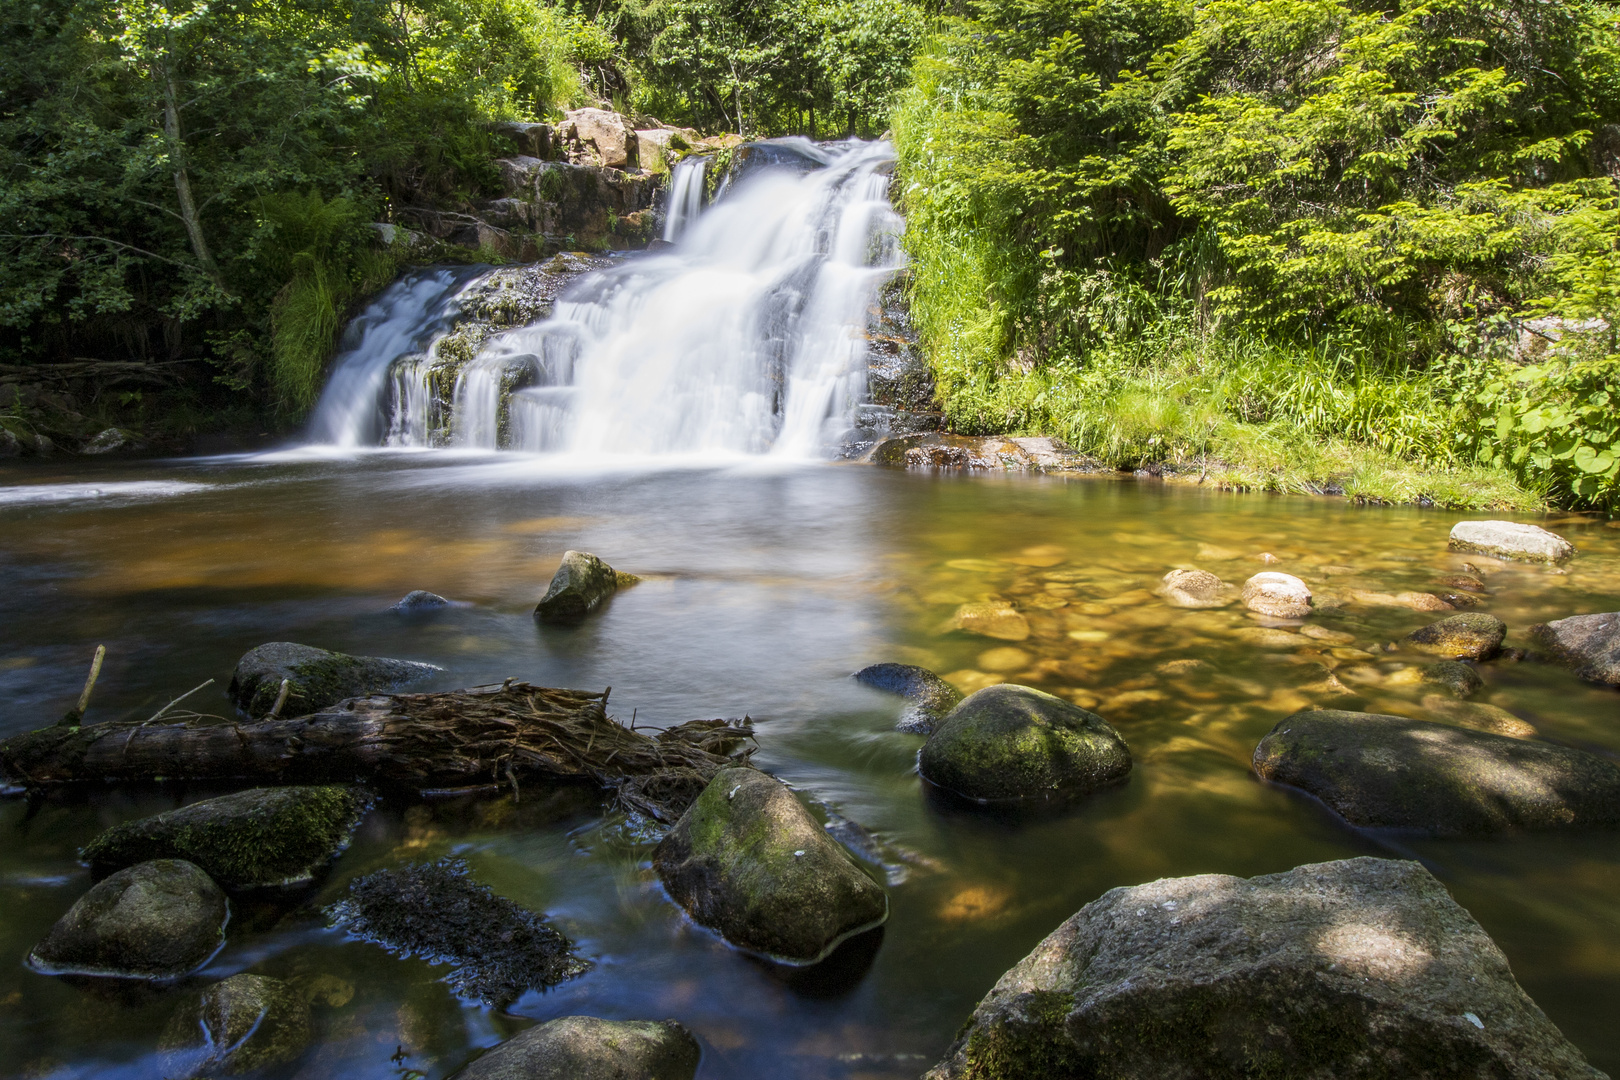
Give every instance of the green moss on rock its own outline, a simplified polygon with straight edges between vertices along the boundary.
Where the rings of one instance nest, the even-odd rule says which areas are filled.
[[[309,1044],[311,1032],[309,1006],[305,998],[282,980],[251,974],[238,974],[208,987],[182,1004],[166,1026],[161,1042],[168,1076],[234,1075],[296,1059]]]
[[[593,554],[571,550],[566,552],[544,595],[533,612],[538,620],[548,622],[577,622],[594,610],[621,586],[620,573]]]
[[[265,716],[273,707],[283,679],[289,680],[289,696],[281,711],[282,716],[300,716],[329,707],[345,699],[390,690],[430,676],[442,670],[434,665],[379,657],[354,656],[289,642],[273,642],[253,648],[239,660],[227,692],[234,703],[251,717]]]

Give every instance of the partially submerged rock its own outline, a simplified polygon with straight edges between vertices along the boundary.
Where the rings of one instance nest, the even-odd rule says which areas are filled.
[[[289,642],[272,642],[255,648],[241,656],[227,691],[234,704],[251,717],[265,716],[274,707],[283,678],[289,681],[289,695],[279,714],[283,716],[300,716],[333,706],[343,700],[397,688],[430,676],[443,669],[430,664],[379,657],[355,656]]]
[[[1256,748],[1252,764],[1262,779],[1304,789],[1354,825],[1415,830],[1441,836],[1483,835],[1511,829],[1593,828],[1620,825],[1620,766],[1585,751],[1396,716],[1326,710],[1299,712],[1279,722]]]
[[[1245,607],[1264,615],[1277,618],[1300,618],[1309,614],[1311,606],[1311,591],[1303,581],[1295,576],[1275,571],[1264,571],[1251,577],[1244,585],[1242,595]]]
[[[952,618],[954,629],[999,640],[1022,641],[1030,636],[1030,627],[1025,616],[1006,602],[981,602],[960,605]]]
[[[28,965],[48,975],[72,974],[155,980],[179,978],[200,968],[222,947],[229,908],[224,893],[200,868],[186,861],[165,859],[146,862],[115,873],[86,892],[28,955]]]
[[[852,676],[858,683],[870,688],[904,697],[911,703],[897,724],[898,730],[912,733],[929,734],[943,717],[963,698],[962,693],[935,673],[919,666],[895,663],[880,663],[863,668]]]
[[[1216,575],[1200,570],[1177,569],[1169,572],[1162,580],[1159,591],[1166,601],[1174,606],[1186,608],[1206,608],[1223,606],[1231,602],[1230,588]]]
[[[451,602],[442,596],[426,590],[412,590],[393,606],[392,610],[402,613],[414,613],[440,609],[451,606]]]
[[[1289,1077],[1344,1080],[1423,1076],[1432,1080],[1599,1078],[1516,982],[1499,947],[1418,862],[1355,858],[1249,879],[1214,874],[1168,879],[1109,891],[1060,926],[996,984],[928,1080],[1088,1077],[1146,1080],[1162,1078]]]
[[[151,859],[184,859],[200,867],[219,884],[239,888],[290,884],[310,880],[346,847],[371,800],[363,792],[340,786],[294,786],[257,788],[207,800],[111,828],[92,841],[80,853],[98,875]]]
[[[1420,701],[1425,710],[1444,721],[1477,730],[1515,738],[1532,738],[1538,734],[1533,725],[1505,709],[1487,703],[1460,701],[1446,695],[1428,694]]]
[[[1422,682],[1442,688],[1459,698],[1468,697],[1483,687],[1483,681],[1479,674],[1468,664],[1453,660],[1444,660],[1421,668],[1420,678]]]
[[[862,871],[847,851],[829,836],[783,783],[752,768],[722,769],[654,851],[654,867],[671,896],[700,924],[707,926],[738,947],[789,964],[810,964],[821,960],[847,938],[883,923],[889,913],[886,892]]]
[[[570,550],[565,553],[561,564],[552,579],[546,593],[533,612],[538,620],[552,622],[572,622],[583,618],[621,587],[640,580],[633,575],[619,573],[596,556],[588,553]]]
[[[691,1032],[675,1021],[613,1021],[573,1015],[537,1025],[495,1047],[455,1074],[453,1080],[692,1080],[702,1052]]]
[[[1471,612],[1445,618],[1414,631],[1406,636],[1405,642],[1418,650],[1450,659],[1488,660],[1499,652],[1507,630],[1505,623],[1495,616],[1483,613]]]
[[[223,1074],[233,1075],[297,1059],[311,1041],[310,1009],[306,998],[282,980],[251,974],[238,974],[208,987],[182,1004],[166,1026],[159,1048],[165,1052],[165,1077],[190,1077]]]
[[[362,939],[375,942],[395,953],[453,966],[447,981],[457,994],[505,1007],[530,989],[544,989],[583,973],[590,965],[574,955],[571,942],[539,916],[471,879],[465,860],[448,858],[377,871],[351,883],[347,897],[326,910],[333,924]]]
[[[1591,682],[1620,686],[1620,612],[1574,616],[1530,627],[1528,633],[1531,639],[1556,660],[1572,668],[1578,676]]]
[[[982,802],[1079,796],[1125,779],[1131,768],[1131,755],[1121,736],[1101,717],[1060,698],[1024,686],[1004,684],[984,688],[965,699],[942,721],[919,754],[919,772],[928,782],[960,796]]]
[[[1565,561],[1575,553],[1573,546],[1561,536],[1533,525],[1501,521],[1466,521],[1457,523],[1450,532],[1449,546],[1452,550],[1485,554],[1505,559],[1554,563]]]

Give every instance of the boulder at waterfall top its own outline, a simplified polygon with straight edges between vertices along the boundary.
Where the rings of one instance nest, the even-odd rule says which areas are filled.
[[[272,642],[252,649],[240,658],[227,691],[232,701],[248,716],[263,717],[274,707],[283,678],[289,681],[289,695],[279,714],[287,717],[305,715],[334,705],[343,700],[393,689],[431,676],[443,670],[435,665],[387,658],[349,655],[291,642]]]
[[[311,1039],[310,1007],[305,997],[283,980],[252,974],[238,974],[208,987],[188,999],[175,1012],[164,1031],[160,1045],[165,1061],[165,1077],[196,1077],[223,1074],[232,1075],[293,1060],[301,1054]]]
[[[370,801],[362,792],[339,786],[256,788],[207,800],[111,828],[90,842],[80,853],[98,875],[152,859],[184,859],[199,866],[220,884],[236,888],[281,885],[309,880],[347,846]]]
[[[566,552],[544,595],[533,613],[538,620],[550,622],[572,622],[582,619],[620,588],[641,580],[633,575],[618,572],[593,554],[571,550]]]
[[[1563,537],[1534,525],[1500,521],[1468,521],[1457,523],[1450,532],[1449,547],[1456,551],[1484,554],[1511,560],[1557,563],[1569,559],[1576,551]]]
[[[1620,686],[1620,611],[1576,616],[1530,627],[1528,632],[1531,639],[1556,660],[1571,667],[1579,677],[1597,683]]]
[[[1485,835],[1510,830],[1611,827],[1620,824],[1620,765],[1577,749],[1396,716],[1329,710],[1299,712],[1279,722],[1258,745],[1253,756],[1254,771],[1265,780],[1305,790],[1355,826],[1412,830],[1439,836]]]
[[[979,803],[1080,796],[1127,778],[1132,766],[1131,754],[1122,738],[1105,719],[1055,696],[1017,684],[1000,684],[977,691],[959,704],[941,722],[919,754],[919,772],[930,784]]]
[[[896,726],[899,731],[928,735],[948,712],[963,699],[962,693],[935,673],[919,666],[895,663],[880,663],[863,668],[852,676],[858,683],[874,689],[904,697],[910,703]]]
[[[1178,569],[1165,574],[1158,591],[1171,606],[1187,608],[1207,608],[1224,606],[1232,601],[1231,588],[1216,575],[1200,570]]]
[[[1247,879],[1211,873],[1112,889],[1067,920],[997,982],[928,1080],[1088,1077],[1138,1080],[1185,1078],[1287,1077],[1344,1080],[1418,1076],[1434,1080],[1602,1078],[1518,985],[1500,948],[1432,875],[1418,863],[1361,857]]]
[[[862,871],[850,854],[830,836],[783,783],[757,770],[741,766],[720,771],[654,851],[654,867],[670,895],[698,922],[742,949],[793,965],[819,962],[846,938],[883,923],[889,912],[886,892]]]
[[[1482,613],[1465,613],[1445,618],[1409,633],[1404,640],[1407,645],[1420,651],[1451,659],[1488,660],[1499,652],[1506,633],[1506,625],[1495,616]]]
[[[1277,618],[1300,618],[1310,614],[1312,594],[1305,582],[1294,576],[1276,571],[1266,571],[1254,575],[1245,583],[1241,596],[1246,607],[1260,614]]]
[[[28,955],[29,966],[48,974],[74,974],[157,980],[178,978],[199,969],[222,947],[229,906],[223,892],[199,867],[181,860],[152,860],[115,873],[86,892]]]
[[[452,1080],[693,1080],[702,1051],[692,1034],[677,1021],[610,1021],[591,1017],[573,1016],[552,1020],[529,1029],[495,1047],[455,1074]]]

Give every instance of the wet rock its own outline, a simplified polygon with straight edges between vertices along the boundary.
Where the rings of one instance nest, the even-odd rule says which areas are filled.
[[[949,710],[962,700],[963,694],[935,673],[919,666],[894,663],[880,663],[863,668],[852,676],[857,682],[870,688],[904,697],[911,703],[896,725],[898,730],[928,735]]]
[[[1533,525],[1501,521],[1468,521],[1457,523],[1451,530],[1449,544],[1450,550],[1479,553],[1513,560],[1555,563],[1569,559],[1576,551],[1568,541],[1554,533]]]
[[[640,578],[618,572],[593,554],[570,550],[565,553],[562,562],[550,583],[548,590],[535,609],[535,618],[549,622],[570,622],[582,619],[620,588],[635,583]]]
[[[1503,708],[1485,703],[1459,701],[1446,695],[1430,694],[1423,697],[1421,703],[1424,709],[1444,721],[1472,729],[1514,738],[1534,738],[1537,734],[1536,727]]]
[[[1307,585],[1300,579],[1291,575],[1274,571],[1266,571],[1253,575],[1244,585],[1242,594],[1243,602],[1249,609],[1274,618],[1299,618],[1310,614],[1311,593]]]
[[[1159,592],[1167,602],[1174,606],[1186,608],[1207,608],[1224,606],[1230,602],[1229,587],[1217,576],[1206,571],[1178,569],[1167,573],[1162,580]]]
[[[238,974],[206,988],[179,1007],[169,1022],[159,1043],[165,1059],[165,1077],[190,1077],[220,1074],[232,1075],[297,1059],[311,1040],[310,1008],[305,998],[282,980],[251,974]]]
[[[140,820],[123,823],[101,834],[80,852],[98,875],[152,859],[182,859],[201,867],[214,881],[231,888],[283,885],[310,880],[346,847],[370,799],[357,790],[336,786],[292,787],[258,788],[206,800]]]
[[[346,699],[392,689],[431,676],[443,669],[430,664],[379,657],[354,656],[289,642],[273,642],[253,648],[239,660],[227,692],[238,708],[254,718],[266,715],[275,703],[283,679],[290,680],[289,695],[279,714],[287,717],[305,715],[328,707]]]
[[[1417,830],[1439,836],[1483,835],[1513,829],[1593,828],[1620,824],[1620,765],[1576,749],[1388,715],[1326,710],[1299,712],[1279,722],[1257,747],[1252,762],[1262,779],[1304,789],[1356,826]]]
[[[1109,891],[1061,925],[995,985],[929,1080],[1035,1077],[1168,1078],[1265,1076],[1359,1080],[1399,1076],[1448,1080],[1600,1077],[1518,985],[1501,950],[1420,863],[1366,857],[1298,867],[1288,872],[1246,879],[1214,874],[1168,879]]]
[[[209,960],[223,944],[228,907],[224,893],[201,869],[187,861],[165,859],[142,863],[111,875],[85,893],[28,956],[29,965],[47,974],[74,974],[143,979],[174,979],[193,972]]]
[[[139,449],[139,437],[127,430],[115,427],[103,430],[87,442],[81,449],[81,453],[89,455],[98,455]]]
[[[403,613],[414,613],[441,609],[451,606],[451,601],[439,595],[425,590],[413,590],[394,605],[392,610]]]
[[[574,955],[571,942],[541,917],[471,879],[464,859],[446,858],[430,863],[413,863],[399,868],[380,870],[351,882],[347,896],[326,910],[333,925],[404,956],[416,956],[453,966],[446,980],[458,995],[480,998],[497,1007],[504,1007],[532,988],[542,990],[583,973],[590,965]]]
[[[1472,574],[1461,573],[1457,574],[1447,575],[1437,578],[1437,584],[1443,587],[1481,593],[1485,592],[1485,585],[1482,579]]]
[[[1131,769],[1131,754],[1124,741],[1105,719],[1062,699],[1025,686],[1005,684],[985,688],[968,697],[944,718],[919,754],[919,771],[928,782],[965,798],[983,802],[1078,796],[1126,779]]]
[[[701,1056],[700,1047],[689,1031],[676,1021],[611,1021],[574,1015],[557,1019],[532,1027],[489,1051],[455,1074],[453,1080],[692,1080]]]
[[[1451,659],[1487,660],[1499,653],[1506,631],[1506,624],[1493,615],[1472,612],[1448,617],[1412,632],[1404,640],[1408,645],[1421,651]]]
[[[1027,639],[1030,634],[1030,627],[1024,615],[1005,602],[963,603],[953,615],[953,627],[958,630],[1001,640],[1020,641]]]
[[[888,896],[824,830],[784,784],[751,767],[721,770],[654,851],[654,867],[669,893],[697,922],[714,930],[735,946],[790,964],[811,964],[827,956],[841,941],[884,922],[888,914]]]
[[[1402,607],[1417,611],[1440,611],[1453,610],[1452,605],[1436,595],[1424,592],[1412,591],[1391,594],[1368,590],[1350,589],[1345,592],[1346,598],[1350,601],[1371,606],[1394,607]]]
[[[1572,668],[1578,676],[1592,682],[1620,686],[1620,612],[1575,616],[1530,627],[1528,633],[1531,639],[1556,660]]]
[[[1422,682],[1442,687],[1458,698],[1467,697],[1478,691],[1483,685],[1483,680],[1473,668],[1464,663],[1449,660],[1428,665],[1421,669],[1420,676]]]

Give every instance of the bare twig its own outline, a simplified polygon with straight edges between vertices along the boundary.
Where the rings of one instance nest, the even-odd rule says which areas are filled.
[[[75,727],[79,725],[88,706],[94,686],[99,676],[106,653],[105,645],[98,645],[94,654],[90,671],[76,705],[58,723],[63,726]]]
[[[290,679],[283,678],[280,683],[278,694],[272,707],[266,718],[273,718],[278,717],[290,693]]]
[[[215,679],[211,678],[195,687],[171,701],[160,709],[144,722],[142,726],[155,722],[177,704],[201,690],[214,683]]]

